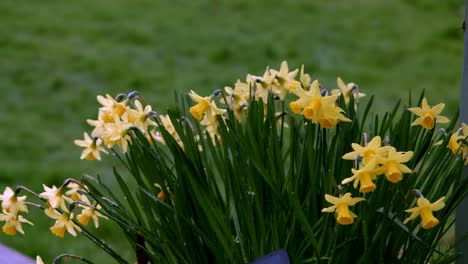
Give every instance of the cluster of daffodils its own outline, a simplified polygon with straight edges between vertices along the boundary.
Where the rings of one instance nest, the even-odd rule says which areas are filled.
[[[108,219],[98,211],[102,208],[95,202],[91,202],[86,195],[87,187],[76,180],[69,179],[65,181],[63,185],[58,188],[55,186],[49,187],[43,184],[44,192],[38,194],[22,186],[17,187],[14,192],[10,187],[7,186],[0,198],[2,202],[2,214],[0,214],[0,220],[5,222],[2,231],[8,235],[13,236],[19,233],[24,234],[22,223],[33,224],[18,213],[22,212],[27,213],[28,211],[27,204],[43,209],[46,215],[56,221],[50,229],[53,234],[63,239],[66,231],[74,237],[82,230],[77,222],[86,227],[92,218],[95,227],[99,228],[99,218]],[[23,190],[30,193],[44,202],[45,206],[38,204],[26,202],[26,196],[18,196],[19,192]],[[78,213],[75,218],[76,211]]]
[[[285,102],[287,94],[293,94],[299,98],[289,103],[290,108],[292,112],[303,115],[305,118],[325,128],[334,128],[340,121],[347,122],[352,121],[344,115],[344,110],[337,106],[337,100],[339,96],[343,96],[345,103],[349,104],[351,95],[355,100],[356,104],[365,94],[359,92],[357,84],[351,83],[345,84],[339,76],[337,80],[338,89],[333,89],[330,94],[320,85],[318,80],[312,81],[310,75],[304,72],[303,64],[300,71],[297,69],[290,71],[287,62],[281,62],[280,70],[275,70],[268,67],[262,76],[248,74],[245,83],[238,79],[233,87],[225,87],[224,92],[220,90],[216,90],[213,94],[207,97],[202,97],[192,90],[189,95],[196,104],[190,108],[190,112],[205,128],[208,133],[213,137],[217,135],[218,119],[218,115],[224,120],[227,109],[221,109],[216,104],[215,98],[221,94],[223,95],[219,102],[233,112],[236,118],[241,122],[249,106],[248,102],[250,99],[261,100],[266,105],[269,99],[269,95],[272,94],[273,98],[281,102]],[[281,117],[281,112],[276,115]],[[299,80],[296,79],[299,72]]]
[[[382,146],[382,141],[381,137],[377,136],[363,146],[356,143],[351,144],[353,151],[343,155],[342,159],[349,160],[353,160],[356,166],[352,170],[353,175],[342,180],[341,184],[347,184],[353,181],[353,187],[357,188],[359,184],[359,192],[364,193],[370,193],[376,191],[376,186],[375,182],[378,176],[385,175],[386,179],[395,184],[403,179],[403,174],[413,172],[404,163],[408,162],[413,156],[413,151],[404,152],[398,151],[393,146]],[[427,229],[431,228],[438,224],[439,220],[431,212],[440,210],[445,206],[443,197],[432,203],[422,195],[419,190],[414,190],[417,196],[416,207],[404,211],[412,214],[404,220],[405,224],[419,216],[421,217],[421,224],[422,228]],[[353,206],[357,203],[366,200],[363,198],[352,198],[350,193],[348,192],[339,197],[336,197],[326,194],[324,199],[334,206],[324,208],[321,212],[335,212],[337,222],[342,225],[347,225],[352,224],[357,216],[349,210],[349,206]],[[431,130],[435,128],[436,123],[448,123],[449,121],[447,117],[440,115],[445,105],[439,103],[432,108],[428,103],[426,98],[423,98],[421,107],[412,107],[407,109],[417,116],[411,125],[415,126],[419,125],[427,130]],[[451,135],[447,147],[451,150],[453,154],[462,154],[465,165],[468,164],[468,125],[463,123],[461,128]],[[443,141],[438,141],[437,145],[442,144]]]
[[[131,129],[139,129],[151,142],[153,139],[165,143],[158,129],[158,126],[153,119],[157,115],[149,104],[145,106],[137,99],[138,94],[133,92],[126,95],[119,95],[114,98],[107,94],[105,97],[101,95],[97,96],[97,101],[103,106],[99,107],[97,120],[87,120],[88,124],[94,127],[90,135],[84,131],[84,140],[75,140],[75,144],[84,148],[81,155],[81,159],[92,160],[101,160],[100,152],[109,153],[106,149],[110,149],[117,145],[123,153],[127,152],[128,146],[131,141],[130,133]],[[162,115],[158,117],[161,123],[180,145],[182,144],[168,115]]]

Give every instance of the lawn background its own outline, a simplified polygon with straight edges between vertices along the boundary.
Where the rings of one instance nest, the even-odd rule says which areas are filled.
[[[192,89],[206,95],[213,90],[235,83],[238,78],[244,80],[247,73],[262,74],[266,66],[278,68],[282,60],[287,60],[294,69],[305,63],[306,72],[319,79],[326,88],[336,88],[336,77],[341,76],[346,82],[355,81],[365,93],[378,95],[375,111],[386,110],[401,97],[407,99],[409,89],[417,93],[425,89],[430,104],[447,103],[446,115],[456,112],[459,103],[463,39],[463,32],[459,29],[464,17],[463,1],[447,0],[341,1],[217,0],[190,1],[140,0],[24,1],[2,0],[0,4],[0,166],[0,188],[22,184],[40,192],[42,183],[59,185],[66,177],[80,177],[81,173],[100,174],[112,184],[111,167],[118,161],[107,155],[102,163],[79,161],[80,149],[73,145],[73,140],[81,137],[84,130],[91,131],[84,120],[96,118],[97,108],[96,95],[124,93],[134,90],[140,91],[155,110],[162,112],[173,103],[173,91],[187,92]],[[26,235],[12,238],[0,233],[0,242],[32,256],[39,254],[49,263],[55,256],[65,252],[83,255],[97,263],[109,263],[106,256],[83,237],[59,239],[47,230],[54,223],[32,207],[27,217],[37,225],[25,228]],[[132,262],[136,259],[128,254],[128,246],[112,224],[104,224],[99,232]]]

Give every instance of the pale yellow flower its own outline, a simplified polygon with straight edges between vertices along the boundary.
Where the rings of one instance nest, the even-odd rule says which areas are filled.
[[[238,79],[235,85],[234,89],[230,87],[225,87],[224,89],[227,95],[226,102],[224,98],[221,98],[220,102],[226,105],[231,109],[232,109],[237,119],[240,121],[243,117],[247,109],[250,90],[248,83],[243,83]]]
[[[82,147],[84,147],[84,149],[81,154],[80,159],[93,160],[101,160],[100,152],[107,153],[105,154],[109,153],[105,150],[105,148],[101,146],[102,142],[102,138],[92,138],[87,134],[89,133],[84,132],[84,140],[76,140],[74,141],[75,145]]]
[[[131,123],[135,126],[139,128],[143,133],[147,132],[149,126],[156,126],[156,123],[150,118],[152,110],[152,108],[150,105],[146,105],[143,109],[143,106],[140,101],[136,100],[134,102],[136,109],[128,109],[127,111],[129,123]]]
[[[123,115],[127,110],[127,106],[128,100],[126,100],[122,102],[117,102],[113,97],[106,93],[106,97],[99,95],[97,97],[98,102],[102,105],[103,105],[99,110],[99,111],[98,115],[100,120],[102,120],[107,123],[111,123],[113,122],[115,117],[119,117]]]
[[[388,180],[393,183],[396,183],[403,179],[403,173],[410,173],[413,171],[402,163],[409,161],[413,155],[413,151],[403,152],[397,152],[395,148],[389,147],[386,157],[378,157],[379,163],[383,165],[383,169],[385,170],[385,175]]]
[[[81,228],[73,222],[73,213],[69,213],[66,209],[63,214],[54,209],[49,208],[45,210],[45,214],[49,217],[55,220],[56,220],[55,224],[50,228],[51,232],[55,235],[61,238],[63,238],[65,233],[65,229],[70,234],[73,236],[77,235],[76,231],[81,232]]]
[[[381,147],[381,138],[380,136],[376,136],[364,147],[356,143],[352,143],[352,147],[354,151],[345,154],[342,158],[346,160],[356,160],[357,155],[358,156],[362,157],[363,160],[365,164],[369,162],[376,157],[381,157],[386,155],[388,151],[389,147]]]
[[[79,192],[88,192],[88,190],[83,188],[82,185],[78,184],[74,182],[70,182],[67,186],[68,190],[64,193],[68,196],[74,201],[81,201],[84,195]]]
[[[273,94],[273,82],[275,79],[275,75],[271,73],[268,67],[267,68],[264,73],[262,77],[249,74],[247,76],[247,83],[248,83],[255,86],[254,94],[255,100],[259,100],[261,97],[263,102],[265,105],[268,101],[268,96],[271,91]]]
[[[47,199],[49,206],[55,209],[56,208],[60,208],[63,210],[67,210],[67,207],[66,202],[71,203],[73,200],[69,197],[63,195],[63,191],[62,187],[58,188],[54,185],[50,188],[43,184],[43,189],[44,187],[45,192],[40,193],[40,197]]]
[[[337,82],[339,89],[335,89],[331,91],[333,96],[334,95],[342,95],[346,104],[348,105],[350,100],[350,97],[352,94],[355,99],[356,100],[365,96],[367,96],[363,93],[360,93],[356,88],[356,84],[352,83],[345,84],[341,78],[337,76]]]
[[[271,74],[275,76],[275,79],[273,93],[278,96],[282,102],[285,98],[286,94],[294,91],[296,87],[301,87],[301,83],[295,80],[298,72],[298,68],[290,72],[289,71],[288,63],[284,60],[281,64],[279,72],[273,69],[270,70]]]
[[[306,73],[304,73],[304,65],[301,66],[300,75],[300,81],[302,85],[302,86],[305,90],[309,90],[312,81],[310,75]]]
[[[16,215],[21,211],[22,212],[28,212],[28,209],[25,202],[26,200],[26,196],[17,196],[17,195],[10,187],[6,187],[3,194],[0,194],[0,199],[2,202],[1,204],[3,211]]]
[[[423,98],[421,107],[412,107],[407,109],[419,117],[413,121],[412,126],[419,125],[428,130],[433,129],[436,123],[449,123],[449,118],[440,115],[445,106],[446,105],[442,103],[438,104],[431,108],[428,103],[426,98]]]
[[[101,209],[101,205],[97,205],[93,207],[92,206],[88,198],[84,195],[83,194],[81,201],[90,206],[81,205],[80,203],[79,207],[83,208],[82,209],[81,213],[77,215],[77,219],[82,225],[87,226],[90,220],[91,218],[96,228],[100,227],[99,226],[99,217],[106,219],[108,219],[109,218],[104,215],[103,215],[98,211],[95,209]]]
[[[348,225],[354,223],[354,218],[358,218],[353,212],[349,210],[349,206],[353,206],[357,203],[366,199],[362,198],[352,198],[351,193],[347,192],[341,197],[336,197],[326,194],[325,197],[326,201],[327,201],[334,205],[320,210],[323,212],[335,212],[336,216],[336,220],[339,224],[344,225]]]
[[[404,211],[412,214],[407,218],[404,221],[405,224],[410,221],[420,216],[421,218],[422,227],[425,229],[428,229],[433,227],[439,223],[439,220],[433,216],[432,212],[440,210],[445,207],[445,203],[443,201],[446,197],[439,198],[436,202],[432,203],[426,198],[421,197],[417,199],[417,206],[413,208]]]
[[[130,127],[131,129],[132,124],[128,122],[127,114],[125,114],[120,117],[115,116],[114,123],[108,123],[105,125],[105,129],[103,133],[103,137],[104,141],[108,148],[112,148],[115,144],[119,146],[123,153],[126,153],[128,149],[128,144],[131,139],[130,135],[128,134]]]
[[[335,105],[336,104],[324,104],[322,107],[321,112],[322,110],[322,115],[320,119],[319,118],[319,123],[322,127],[327,128],[332,128],[336,126],[340,121],[347,122],[351,122],[351,120],[347,118],[342,114],[343,110]]]
[[[5,221],[5,223],[3,227],[2,226],[2,231],[6,234],[10,236],[14,236],[18,232],[19,232],[24,235],[24,232],[22,227],[22,223],[26,223],[32,225],[34,225],[33,224],[22,216],[20,215],[14,214],[10,212],[2,212],[4,213],[0,213],[0,221]]]

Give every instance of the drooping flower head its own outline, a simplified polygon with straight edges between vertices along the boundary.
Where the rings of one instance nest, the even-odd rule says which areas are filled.
[[[10,236],[14,236],[18,232],[19,232],[24,235],[24,232],[22,227],[22,223],[26,223],[32,225],[34,225],[33,224],[22,216],[20,215],[14,214],[10,212],[2,212],[4,213],[0,213],[0,222],[5,221],[5,223],[3,227],[2,226],[2,231],[6,234]]]
[[[43,189],[44,187],[45,192],[40,193],[40,197],[47,199],[48,204],[51,208],[55,209],[56,208],[60,208],[63,210],[67,210],[66,202],[71,203],[73,200],[69,197],[63,194],[63,187],[58,188],[54,185],[50,188],[43,184]]]
[[[275,74],[272,74],[268,66],[263,75],[264,76],[258,76],[249,74],[247,75],[246,80],[249,85],[253,85],[255,87],[254,92],[254,96],[256,100],[259,100],[261,97],[263,102],[265,105],[268,101],[268,96],[270,92],[274,92],[273,89],[273,82],[275,79]]]
[[[55,220],[56,220],[55,224],[50,228],[51,232],[55,235],[61,238],[63,238],[65,233],[65,229],[70,234],[73,236],[77,235],[76,231],[81,232],[81,228],[73,222],[73,213],[69,213],[68,210],[64,210],[64,213],[61,213],[54,209],[49,208],[45,210],[45,214],[49,217]]]
[[[322,212],[335,212],[337,222],[342,225],[348,225],[353,223],[355,218],[357,217],[353,212],[349,210],[349,206],[353,206],[357,203],[366,199],[362,198],[352,198],[351,193],[347,192],[341,197],[336,197],[326,194],[325,196],[325,200],[334,205],[323,209],[322,208]]]
[[[425,129],[429,130],[433,129],[436,123],[449,123],[449,118],[440,115],[446,104],[441,103],[434,106],[435,107],[430,107],[428,103],[426,98],[423,98],[421,107],[412,107],[407,109],[418,116],[411,125],[413,126],[417,125],[421,125]]]
[[[2,201],[1,205],[4,212],[10,213],[14,215],[18,215],[18,212],[28,212],[28,209],[25,202],[26,198],[26,196],[17,196],[17,192],[16,194],[10,187],[6,187],[3,194],[0,194],[0,200]]]
[[[81,213],[77,215],[77,220],[82,224],[86,226],[89,222],[91,218],[96,228],[100,227],[99,226],[99,217],[101,218],[108,219],[108,217],[104,215],[102,215],[98,210],[102,207],[99,205],[94,205],[95,207],[91,204],[88,198],[84,195],[83,194],[81,201],[90,206],[88,206],[80,204],[79,207],[83,209],[82,210]]]
[[[411,220],[416,219],[419,215],[421,218],[421,224],[424,229],[428,229],[433,227],[439,223],[439,221],[431,212],[440,210],[445,207],[445,203],[443,201],[446,197],[442,197],[432,204],[427,198],[421,197],[417,199],[417,206],[413,208],[404,211],[412,214],[407,218],[404,221],[405,224]]]
[[[130,107],[127,111],[129,124],[130,123],[132,123],[132,125],[137,127],[143,132],[141,133],[146,133],[147,131],[149,126],[156,126],[156,124],[150,117],[152,114],[152,107],[149,105],[143,106],[139,100],[135,100],[134,103],[136,109],[130,109]]]
[[[198,120],[200,120],[205,116],[209,117],[207,118],[212,118],[217,115],[225,113],[225,110],[221,109],[218,108],[213,100],[213,95],[212,95],[208,97],[202,97],[200,96],[192,90],[189,94],[192,100],[196,102],[197,104],[189,108],[190,113]]]

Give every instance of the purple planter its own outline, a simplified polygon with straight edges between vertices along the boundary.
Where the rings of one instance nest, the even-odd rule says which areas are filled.
[[[264,256],[257,259],[252,262],[248,263],[251,264],[289,264],[291,263],[288,255],[286,250],[282,249],[276,251]]]

